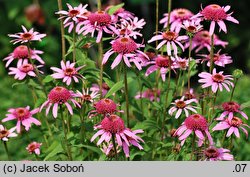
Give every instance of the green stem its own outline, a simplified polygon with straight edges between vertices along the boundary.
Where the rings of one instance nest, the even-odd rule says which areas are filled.
[[[67,137],[67,131],[64,120],[63,111],[62,105],[60,103],[60,111],[62,122],[63,129],[65,137],[64,135],[64,137],[66,145],[67,151],[66,153],[68,154],[68,158],[71,162],[72,160],[72,158],[69,145]]]
[[[195,133],[193,133],[192,146],[192,150],[190,158],[191,162],[193,159],[193,157],[195,153]]]
[[[115,134],[112,133],[112,141],[115,154],[115,160],[117,161],[118,160],[118,156],[116,148],[115,139]]]
[[[172,0],[168,0],[168,15],[167,28],[166,26],[167,32],[169,30],[170,22],[171,8]]]
[[[62,52],[62,57],[63,61],[65,61],[66,47],[65,41],[65,37],[63,36],[65,36],[65,32],[63,24],[63,22],[64,21],[60,20],[60,24],[61,36]],[[60,12],[62,9],[62,0],[58,0],[58,8]],[[60,16],[61,18],[61,13]]]
[[[129,117],[129,103],[128,94],[128,90],[127,75],[127,67],[125,63],[123,63],[124,77],[124,85],[125,93],[126,107],[126,112],[127,124],[127,128],[131,127],[130,126]]]
[[[73,32],[73,61],[75,64],[76,60],[76,32],[75,27],[74,25]]]
[[[182,73],[183,72],[181,69],[178,75],[176,86],[175,91],[175,96],[178,96],[178,91],[179,83],[181,79]]]
[[[155,32],[157,33],[159,30],[159,0],[156,0],[156,21]],[[158,45],[158,40],[156,40],[156,48]],[[156,56],[158,54],[158,50],[156,50]]]
[[[103,97],[102,92],[103,76],[103,67],[102,63],[103,55],[103,43],[102,38],[99,44],[98,42],[98,50],[99,56],[99,60],[100,74],[99,73],[100,77],[99,85],[100,89],[100,94],[99,92],[100,96],[100,99]]]
[[[97,5],[98,11],[102,11],[101,10],[102,5],[101,0],[97,0]]]
[[[234,86],[231,93],[230,100],[231,101],[232,101],[235,90],[238,80],[238,79],[237,77],[234,83]]]
[[[191,55],[192,47],[192,37],[189,38],[189,45],[190,43],[189,47],[188,60],[188,91],[190,92],[191,83],[190,80],[191,67],[190,66]]]
[[[8,157],[9,162],[11,160],[8,149],[7,144],[7,142],[5,141],[3,141],[4,146],[6,153]]]
[[[40,161],[40,160],[37,154],[35,153],[34,153],[36,160],[36,161]]]

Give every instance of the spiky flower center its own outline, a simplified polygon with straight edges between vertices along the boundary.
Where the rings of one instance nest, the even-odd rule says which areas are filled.
[[[213,5],[209,5],[204,8],[201,12],[201,13],[204,17],[206,20],[213,21],[218,21],[223,20],[227,18],[227,15],[224,9],[218,5],[216,4],[211,4]]]
[[[204,152],[205,156],[208,158],[217,158],[219,156],[219,152],[218,149],[214,147],[209,147],[211,148],[207,148]]]
[[[172,61],[169,56],[158,56],[156,59],[156,65],[160,67],[170,67],[168,66],[172,64]]]
[[[187,29],[188,32],[193,33],[197,32],[197,28],[194,26],[188,26]]]
[[[5,129],[4,129],[0,131],[0,139],[5,138],[3,137],[8,137],[9,133],[9,131]]]
[[[181,9],[177,9],[172,12],[176,12],[174,13],[176,18],[178,18],[182,20],[186,20],[190,18],[193,14],[188,10],[187,9],[179,8]]]
[[[102,99],[96,103],[95,103],[94,107],[96,108],[97,113],[102,114],[111,114],[117,111],[117,106],[115,102],[110,99],[104,98],[106,99]]]
[[[70,91],[63,87],[58,86],[54,88],[53,88],[48,95],[48,97],[51,103],[57,103],[62,104],[68,101],[72,97]]]
[[[97,11],[99,12],[91,13],[88,17],[91,24],[92,25],[102,26],[106,26],[110,24],[111,22],[111,16],[105,12],[103,11]]]
[[[101,123],[102,127],[105,131],[107,131],[111,133],[119,133],[125,129],[124,121],[118,116],[116,115],[110,115],[109,117],[105,117],[102,121]]]
[[[243,122],[240,118],[236,117],[233,117],[231,121],[231,125],[235,127],[238,127],[243,124]]]
[[[125,54],[134,52],[137,48],[137,44],[134,41],[134,40],[128,37],[122,37],[117,39],[113,42],[112,47],[115,52]]]
[[[222,106],[225,111],[232,112],[237,112],[239,110],[240,106],[238,103],[232,101],[230,102],[226,102],[222,104]]]
[[[84,100],[82,101],[88,101],[88,102],[92,100],[92,97],[89,95],[83,95],[82,99]]]
[[[207,122],[207,121],[202,115],[198,114],[193,114],[186,118],[184,122],[187,128],[193,130],[193,131],[198,130],[204,131],[207,130],[208,127]]]
[[[175,104],[177,108],[182,109],[186,107],[186,103],[183,101],[180,100],[175,103]]]
[[[188,91],[187,91],[184,96],[185,96],[186,101],[187,100],[195,98],[195,95],[191,93]]]
[[[186,69],[187,67],[187,61],[185,60],[180,60],[176,62],[179,64],[179,65],[181,69]]]
[[[214,54],[213,61],[215,62],[219,60],[220,59],[220,55],[218,54]]]
[[[19,69],[21,69],[19,70],[25,73],[27,73],[34,70],[33,66],[30,64],[26,64],[22,65]]]
[[[74,69],[76,68],[67,68],[64,70],[64,74],[67,76],[72,76],[77,74],[76,70]]]
[[[178,34],[174,32],[170,31],[166,31],[168,32],[165,32],[162,34],[164,39],[168,41],[174,41],[178,36]]]
[[[148,51],[144,53],[148,56],[148,58],[151,60],[156,57],[156,56],[155,52],[152,52]]]
[[[19,45],[21,46],[16,47],[13,52],[13,54],[14,58],[19,59],[29,58],[28,57],[28,53],[29,55],[28,48],[28,47],[24,45]]]
[[[79,10],[75,9],[73,9],[69,11],[68,14],[70,17],[74,17],[80,14]]]
[[[29,110],[25,108],[16,108],[14,112],[13,113],[13,114],[16,118],[17,119],[20,121],[24,120],[30,117],[31,115]]]
[[[105,83],[103,83],[102,86],[103,89],[108,90],[111,88]]]
[[[21,38],[24,40],[31,40],[33,36],[33,34],[27,32],[22,34],[21,33]]]
[[[225,79],[223,75],[218,73],[217,73],[213,75],[212,78],[213,81],[219,83],[223,82]]]

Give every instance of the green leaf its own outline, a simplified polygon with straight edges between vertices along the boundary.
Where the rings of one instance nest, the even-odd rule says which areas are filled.
[[[108,11],[109,16],[110,15],[113,15],[117,10],[124,6],[124,3],[120,3],[122,4],[119,4],[110,8]]]
[[[68,35],[64,35],[65,39],[70,43],[70,46],[73,42],[73,38],[72,37]]]
[[[114,93],[118,91],[122,88],[124,87],[124,83],[123,82],[125,81],[122,80],[113,85],[112,89],[111,87],[110,89],[106,95],[105,96],[106,98],[110,96]],[[132,77],[128,78],[127,83],[128,81],[128,84],[134,79],[130,78]]]
[[[48,83],[52,81],[53,81],[54,78],[50,75],[47,75],[43,80],[44,83]]]
[[[14,88],[16,86],[26,84],[26,80],[22,82],[17,82],[13,84],[12,83],[12,88]]]
[[[48,149],[46,152],[49,152],[47,156],[45,157],[44,161],[48,160],[48,159],[53,157],[57,155],[59,153],[63,152],[63,149],[61,145],[58,141],[57,141],[53,142],[53,143]]]
[[[81,145],[74,145],[74,147],[82,147],[90,150],[97,153],[97,154],[101,155],[102,153],[100,149],[101,148],[99,148],[92,146],[80,144]]]

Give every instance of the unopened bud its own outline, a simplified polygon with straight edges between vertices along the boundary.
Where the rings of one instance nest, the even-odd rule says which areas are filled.
[[[233,77],[237,79],[238,79],[243,76],[243,71],[239,69],[237,69],[233,71]]]

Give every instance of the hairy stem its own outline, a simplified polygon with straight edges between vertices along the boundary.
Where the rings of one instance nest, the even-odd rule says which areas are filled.
[[[76,30],[74,26],[73,31],[73,61],[75,64],[76,60]]]
[[[11,160],[8,149],[7,142],[5,141],[3,141],[4,146],[9,162]]]
[[[64,134],[65,144],[66,142],[67,153],[66,151],[69,160],[72,161],[72,158],[70,149],[67,137],[67,130],[65,124],[64,118],[62,105],[60,103],[60,111],[62,122],[62,123]]]
[[[116,134],[112,133],[112,141],[115,154],[115,160],[117,161],[118,160],[118,156],[116,148],[115,139],[115,135]]]
[[[191,67],[190,66],[191,55],[192,47],[192,37],[190,37],[189,40],[189,44],[190,44],[189,48],[188,59],[188,91],[190,92],[191,83],[190,80]]]
[[[230,101],[232,101],[235,90],[238,80],[238,79],[237,77],[234,83],[234,86],[231,93],[230,97]]]
[[[210,57],[210,71],[209,69],[210,73],[212,73],[213,67],[214,63],[213,65],[214,55],[214,34],[212,34],[211,39],[211,44]]]
[[[168,0],[168,18],[167,25],[166,29],[169,30],[170,26],[170,22],[171,8],[172,0]]]
[[[127,67],[125,63],[123,63],[124,77],[124,85],[125,93],[126,107],[126,113],[127,125],[128,129],[130,127],[129,114],[129,103],[128,94],[128,90],[127,75]]]
[[[156,21],[155,32],[157,33],[159,30],[159,0],[156,0]],[[158,40],[156,40],[156,46],[158,46]],[[158,51],[156,51],[156,54],[158,54]]]
[[[66,48],[65,39],[64,34],[65,36],[65,30],[64,29],[63,22],[64,21],[60,20],[60,24],[61,36],[62,52],[62,58],[64,62],[65,60]],[[58,0],[58,8],[60,12],[62,9],[62,0]],[[61,18],[61,15],[60,16]]]

